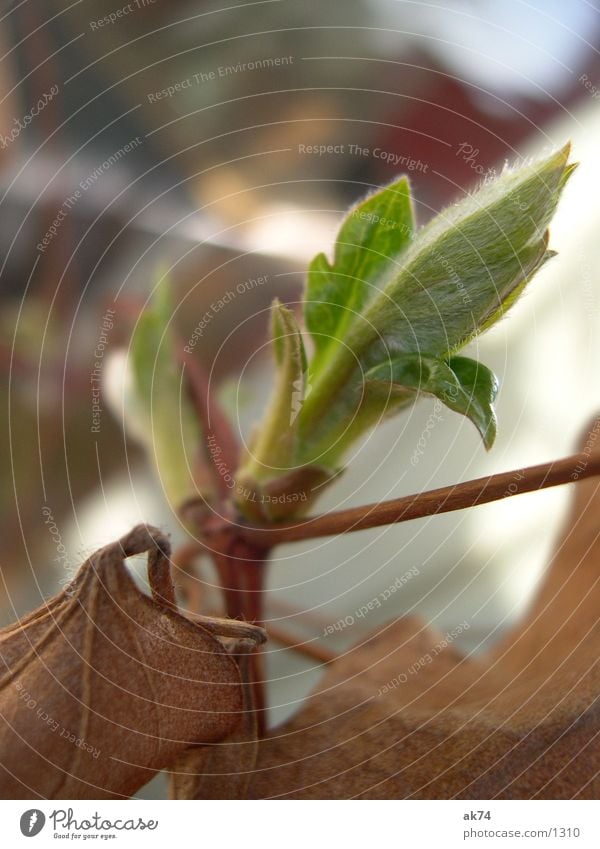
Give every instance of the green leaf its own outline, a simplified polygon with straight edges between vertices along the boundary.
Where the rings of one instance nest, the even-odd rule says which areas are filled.
[[[375,193],[351,209],[337,234],[332,265],[323,253],[316,255],[309,268],[304,310],[305,323],[313,338],[315,349],[313,365],[326,357],[341,339],[354,317],[372,296],[390,268],[394,266],[412,238],[414,225],[409,183],[405,176]]]
[[[567,162],[569,151],[568,145],[547,158],[504,173],[495,181],[441,213],[415,235],[396,263],[391,263],[373,294],[344,329],[339,344],[324,357],[317,356],[310,365],[312,391],[300,414],[300,458],[309,464],[316,456],[333,465],[339,462],[349,444],[388,412],[406,405],[408,397],[400,394],[384,405],[381,397],[365,391],[365,373],[409,352],[446,360],[456,353],[478,333],[492,325],[506,312],[549,256],[547,227],[572,168]]]
[[[288,389],[279,388],[259,432],[260,458],[267,457],[271,446],[281,469],[277,477],[268,479],[282,495],[301,478],[303,470],[313,470],[320,487],[340,465],[349,446],[382,418],[414,402],[419,392],[428,392],[473,421],[489,449],[494,440],[497,425],[492,404],[498,387],[492,374],[482,365],[456,355],[473,337],[497,322],[516,301],[532,277],[550,256],[547,228],[573,166],[568,164],[569,145],[545,158],[511,170],[443,212],[414,235],[408,183],[404,177],[352,209],[337,235],[332,262],[321,252],[310,265],[305,296],[305,321],[315,346],[308,369],[310,392],[304,387],[303,401],[291,428],[279,437],[290,402],[290,375],[286,378]],[[282,342],[276,343],[280,375],[289,357]]]
[[[271,327],[277,370],[274,389],[263,420],[237,473],[234,497],[238,508],[248,519],[272,520],[292,512],[298,513],[309,503],[310,495],[339,472],[317,463],[298,466],[296,462],[299,414],[310,390],[307,373],[307,361],[301,332],[292,311],[275,300],[272,306]]]
[[[477,428],[488,450],[492,447],[496,434],[497,425],[494,404],[498,389],[497,378],[487,367],[473,359],[462,357],[452,357],[447,362],[431,356],[408,353],[399,356],[388,363],[371,369],[366,376],[367,386],[376,386],[379,392],[387,392],[391,395],[413,390],[418,394],[423,393],[435,396],[451,409],[469,418]]]
[[[301,333],[292,311],[275,299],[271,312],[271,330],[277,366],[275,385],[262,425],[251,445],[249,457],[243,467],[243,475],[251,475],[255,481],[267,480],[289,470],[294,451],[295,423],[305,396],[307,360]]]
[[[568,145],[547,159],[504,174],[498,179],[439,215],[420,231],[405,255],[402,268],[358,320],[348,335],[349,348],[364,350],[370,361],[387,359],[381,353],[386,345],[392,350],[424,351],[438,356],[458,350],[505,310],[516,290],[520,291],[547,258],[548,225],[570,171],[567,167]]]
[[[182,384],[182,372],[177,364],[172,329],[172,309],[168,283],[163,277],[158,284],[150,307],[144,310],[136,326],[131,345],[131,361],[136,395],[145,416],[146,446],[154,462],[166,496],[175,509],[188,498],[198,496],[192,470],[201,442],[201,431]]]

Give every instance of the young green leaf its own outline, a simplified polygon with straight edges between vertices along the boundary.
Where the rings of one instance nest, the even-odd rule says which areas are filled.
[[[477,428],[488,450],[492,447],[496,434],[496,417],[493,404],[498,390],[498,383],[494,374],[481,363],[466,357],[454,357],[446,361],[426,355],[407,353],[397,357],[388,364],[374,367],[366,375],[367,386],[377,386],[380,391],[396,395],[404,393],[408,390],[414,390],[415,397],[421,393],[435,396],[451,409],[468,417]]]
[[[145,413],[145,429],[148,436],[147,448],[152,457],[169,503],[176,508],[188,498],[198,496],[192,470],[201,444],[200,428],[183,387],[181,371],[177,365],[171,326],[172,310],[167,280],[162,279],[158,285],[151,304],[142,314],[135,329],[131,345],[131,362],[138,405]]]
[[[475,423],[488,449],[495,439],[496,423],[493,404],[498,385],[492,373],[481,364],[454,355],[475,336],[499,320],[521,294],[529,280],[550,256],[547,228],[573,166],[568,164],[569,145],[543,159],[503,173],[498,179],[444,211],[414,235],[409,186],[404,177],[352,209],[338,232],[332,264],[320,253],[309,267],[304,318],[314,344],[314,353],[302,382],[303,400],[290,430],[280,431],[297,377],[283,371],[281,352],[279,386],[260,433],[260,463],[270,455],[275,460],[267,477],[269,486],[283,494],[310,471],[319,486],[333,478],[349,445],[380,419],[414,402],[420,392],[432,394]],[[273,411],[280,410],[277,427]],[[292,504],[287,515],[298,511]]]
[[[293,454],[293,445],[295,430],[294,424],[304,398],[307,361],[301,333],[292,311],[275,299],[271,312],[271,324],[273,344],[276,357],[277,373],[275,386],[264,421],[250,449],[251,457],[247,465],[248,470],[252,471],[255,481],[265,480],[287,469]]]
[[[505,173],[494,182],[437,216],[417,233],[398,261],[390,262],[372,297],[350,322],[340,343],[327,358],[315,358],[309,367],[312,391],[301,412],[299,425],[301,461],[337,464],[350,442],[388,413],[411,402],[405,395],[393,396],[384,404],[380,394],[366,391],[365,376],[370,370],[410,352],[446,360],[504,313],[549,256],[547,227],[572,167],[567,164],[569,146],[545,159]]]
[[[340,342],[356,313],[362,309],[384,277],[390,262],[395,262],[409,244],[413,234],[414,224],[409,184],[405,176],[372,195],[351,209],[341,227],[336,240],[332,265],[323,253],[316,255],[309,268],[304,310],[306,326],[313,338],[315,349],[313,364],[324,360]]]
[[[251,518],[274,518],[292,504],[308,503],[307,492],[332,474],[314,464],[297,468],[294,459],[297,452],[297,422],[303,404],[311,389],[307,381],[307,361],[301,332],[292,311],[275,300],[272,306],[271,325],[277,371],[274,389],[263,421],[250,444],[247,454],[237,474],[235,500],[241,512]]]

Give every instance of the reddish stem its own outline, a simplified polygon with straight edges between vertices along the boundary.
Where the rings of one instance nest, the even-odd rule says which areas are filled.
[[[263,547],[259,547],[240,538],[232,525],[226,528],[220,533],[211,536],[211,553],[217,570],[224,595],[227,616],[262,626],[264,616],[264,578],[268,553]],[[263,655],[258,648],[250,658],[250,669],[259,733],[263,734],[266,724],[266,707],[264,691]]]
[[[228,471],[229,475],[233,475],[239,464],[240,446],[236,435],[226,415],[214,398],[210,390],[210,381],[204,370],[197,360],[186,351],[182,343],[178,343],[178,357],[183,367],[190,397],[201,425],[206,442],[201,453],[208,459],[212,478],[220,495],[225,498],[230,494],[226,476],[220,473],[216,465],[217,461],[224,464]],[[214,440],[215,444],[212,451],[208,439]]]
[[[463,509],[524,493],[551,487],[600,475],[600,451],[593,455],[582,453],[559,460],[519,470],[515,470],[408,496],[290,522],[283,522],[267,526],[237,526],[237,533],[250,543],[274,546],[278,544],[357,531]]]

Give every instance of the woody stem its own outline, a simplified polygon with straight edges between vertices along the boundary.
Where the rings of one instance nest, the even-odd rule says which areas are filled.
[[[264,618],[264,580],[269,551],[239,538],[234,528],[226,530],[219,535],[217,544],[211,551],[224,595],[227,616],[262,626]],[[250,658],[250,673],[259,734],[263,734],[266,724],[266,705],[264,687],[263,654],[257,648]]]
[[[588,453],[584,452],[560,460],[502,473],[417,494],[331,513],[318,515],[304,519],[263,526],[254,525],[236,526],[236,533],[250,544],[274,546],[278,544],[346,533],[454,511],[525,493],[555,486],[600,475],[600,452]]]

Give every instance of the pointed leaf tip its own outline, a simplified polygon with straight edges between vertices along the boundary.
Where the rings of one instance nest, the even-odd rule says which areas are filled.
[[[306,325],[313,338],[315,346],[315,363],[326,360],[337,347],[354,318],[393,272],[398,259],[411,241],[414,231],[414,220],[409,181],[405,176],[372,194],[351,208],[341,225],[335,242],[333,263],[322,253],[318,253],[309,267],[304,309]]]
[[[477,428],[488,451],[495,441],[497,427],[494,403],[498,389],[498,382],[493,372],[477,361],[463,357],[453,357],[446,361],[427,355],[408,353],[399,356],[385,364],[371,369],[366,376],[367,383],[377,383],[382,392],[386,391],[391,395],[408,390],[433,395],[451,409],[469,418]]]
[[[181,392],[181,371],[177,363],[172,321],[173,313],[170,285],[167,277],[163,273],[154,291],[150,304],[140,316],[132,338],[130,359],[139,406],[144,412],[147,451],[153,460],[167,499],[175,509],[188,498],[199,496],[193,472],[194,459],[201,441],[201,428],[185,392]],[[212,495],[208,490],[202,494],[208,499]]]

